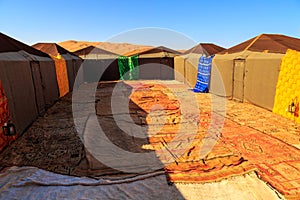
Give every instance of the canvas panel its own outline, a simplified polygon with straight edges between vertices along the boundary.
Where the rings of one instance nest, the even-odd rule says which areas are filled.
[[[58,85],[59,97],[61,97],[65,95],[69,92],[69,88],[68,77],[66,63],[64,59],[62,58],[51,57],[54,61],[56,74],[57,83]]]
[[[69,87],[69,89],[70,93],[73,89],[73,87],[75,79],[74,73],[73,60],[71,60],[65,59],[67,70],[68,79]]]
[[[210,93],[222,96],[231,97],[232,97],[233,89],[233,60],[236,59],[246,59],[249,54],[252,52],[249,51],[244,51],[236,53],[220,55],[222,54],[216,54],[214,58],[213,58],[211,74],[210,89],[209,88]],[[225,91],[224,93],[223,88],[224,86]]]
[[[48,108],[51,106],[58,100],[59,96],[58,83],[57,84],[56,71],[55,66],[53,61],[49,59],[48,61],[41,61],[39,62],[40,66],[40,71],[42,79],[42,83],[44,92],[45,104],[46,108]]]
[[[78,73],[80,69],[82,62],[82,60],[77,58],[75,60],[75,56],[72,57],[74,57],[73,62],[73,66],[74,78],[74,82],[73,87],[78,88],[80,84],[84,83],[83,82],[83,75],[82,71],[81,73]],[[75,85],[75,81],[77,79],[76,85],[77,83],[76,87]]]
[[[22,133],[36,118],[38,115],[36,104],[35,94],[34,87],[32,79],[30,65],[29,61],[23,60],[25,61],[10,61],[0,60],[0,78],[2,81],[3,85],[8,101],[9,108],[14,124],[15,122],[16,128],[18,133]]]
[[[120,78],[120,76],[118,66],[118,60],[116,59],[105,59],[101,60],[102,65],[107,66],[108,66],[105,71],[102,77],[101,76],[101,81],[110,81],[119,80]]]
[[[45,112],[45,101],[43,87],[42,83],[42,79],[40,71],[40,66],[38,61],[30,61],[31,74],[33,82],[35,92],[35,96],[36,100],[38,113],[41,115]]]
[[[180,81],[178,82],[183,82],[184,84],[185,80],[185,64],[184,66],[185,60],[184,62],[185,58],[184,56],[178,56],[174,57],[174,66],[175,80]]]
[[[106,67],[106,62],[103,61],[105,60],[100,60],[88,59],[83,62],[82,66],[84,77],[84,81],[89,83],[94,82],[98,82],[102,77]],[[100,76],[100,77],[98,76],[99,74]]]
[[[69,91],[71,91],[73,90],[73,86],[75,81],[76,74],[77,72],[75,71],[79,69],[78,64],[80,67],[79,62],[75,61],[78,59],[78,57],[73,56],[70,54],[65,54],[61,55],[64,60],[65,60],[67,69],[68,79],[69,87]],[[75,59],[76,57],[76,60]]]
[[[210,86],[209,90],[211,92],[210,93],[222,96],[230,97],[232,96],[233,80],[233,61],[230,56],[228,59],[226,56],[220,55],[216,55],[213,60],[212,63]],[[223,84],[225,91],[222,90],[222,86]]]
[[[243,102],[244,100],[244,86],[245,68],[245,60],[243,59],[236,59],[232,62],[234,62],[233,71],[233,99],[238,101]]]
[[[20,51],[20,52],[26,59],[30,60],[31,67],[32,73],[35,89],[36,96],[38,109],[40,115],[44,112],[46,108],[48,108],[54,104],[54,103],[58,98],[58,89],[55,69],[54,65],[53,60],[47,57],[43,57],[30,54],[24,51]]]
[[[174,58],[167,57],[165,58],[161,58],[161,65],[160,72],[161,76],[160,79],[163,80],[174,80]]]
[[[194,87],[196,85],[197,79],[198,67],[199,59],[201,56],[201,54],[188,54],[187,59],[185,61],[185,78],[187,83],[190,87]]]
[[[281,61],[283,54],[268,53],[261,53],[255,52],[257,53],[251,53],[248,57],[246,61],[246,66],[244,95],[245,101],[247,101],[258,106],[271,110],[273,109],[274,101],[276,90],[276,86],[280,69]]]
[[[140,57],[139,62],[139,79],[144,80],[151,80],[160,79],[161,77],[161,65],[157,58],[147,58],[141,59]]]

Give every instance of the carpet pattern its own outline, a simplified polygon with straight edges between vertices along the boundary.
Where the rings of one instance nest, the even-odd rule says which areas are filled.
[[[261,119],[266,123],[270,115],[273,121],[275,118],[272,113],[264,114],[256,113],[255,107],[251,112],[251,105],[227,101],[227,110],[225,123],[221,133],[213,138],[207,138],[207,133],[211,120],[211,94],[196,94],[197,106],[188,103],[185,107],[188,117],[183,118],[182,99],[192,103],[194,94],[185,86],[176,82],[142,81],[128,81],[121,83],[120,91],[115,96],[118,101],[128,100],[129,114],[134,123],[147,131],[148,137],[144,138],[136,138],[128,135],[117,126],[121,125],[114,120],[113,115],[122,115],[122,107],[112,110],[111,106],[112,96],[116,82],[99,83],[95,96],[95,101],[90,103],[94,105],[98,120],[112,143],[127,151],[138,153],[153,151],[157,152],[157,159],[164,164],[164,168],[169,182],[200,183],[217,181],[252,171],[256,171],[260,177],[290,199],[299,199],[300,193],[300,153],[295,140],[289,140],[288,129],[284,139],[280,136],[260,127],[255,124],[255,120]],[[136,174],[126,174],[107,166],[95,159],[91,153],[86,150],[75,128],[72,116],[72,94],[68,94],[47,111],[45,115],[37,119],[27,131],[0,154],[0,167],[19,166],[34,166],[46,170],[66,175],[114,178],[127,176],[132,176]],[[206,139],[215,139],[220,137],[213,149],[203,158],[199,153]],[[159,149],[167,149],[172,141],[178,147],[172,151],[161,153]],[[87,97],[91,92],[87,84],[81,87],[87,87],[83,96]],[[81,109],[82,116],[89,115],[91,111],[87,109]],[[194,122],[199,125],[195,133],[191,126]],[[277,129],[283,126],[280,118],[278,118]],[[120,122],[125,127],[131,123],[125,120]],[[194,115],[193,110],[199,111],[200,116]],[[297,130],[290,137],[298,136]],[[182,146],[188,140],[189,146]],[[167,154],[173,154],[171,161]],[[244,115],[250,116],[248,121]],[[243,113],[247,108],[247,114]],[[82,121],[83,126],[86,121]],[[177,151],[182,153],[177,155]]]

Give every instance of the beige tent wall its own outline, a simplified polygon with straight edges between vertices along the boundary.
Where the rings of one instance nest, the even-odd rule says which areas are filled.
[[[209,92],[216,95],[224,96],[228,97],[232,97],[233,87],[233,60],[239,58],[246,59],[247,57],[251,52],[247,51],[237,53],[220,55],[222,54],[216,54],[212,62],[211,76]],[[221,85],[222,83],[223,87]],[[225,93],[224,91],[225,88]]]
[[[197,77],[198,69],[199,58],[201,57],[201,54],[197,54],[191,53],[193,54],[189,54],[181,56],[176,56],[174,59],[175,76],[175,80],[182,82],[190,86],[190,87],[194,87],[197,81]]]
[[[185,76],[186,82],[190,87],[194,87],[197,81],[198,67],[199,59],[201,56],[201,54],[188,54],[186,59],[185,62]]]
[[[174,66],[175,80],[177,80],[177,81],[185,83],[185,57],[183,56],[177,56],[175,57],[174,58]]]
[[[280,69],[281,61],[283,54],[268,53],[264,53],[252,52],[246,59],[245,73],[244,86],[244,100],[258,106],[271,110],[273,109],[276,87],[277,82]]]
[[[35,92],[32,78],[31,73],[30,62],[19,53],[0,53],[0,78],[2,82],[8,101],[9,108],[12,119],[16,126],[17,132],[21,133],[36,119],[38,115],[35,97]]]

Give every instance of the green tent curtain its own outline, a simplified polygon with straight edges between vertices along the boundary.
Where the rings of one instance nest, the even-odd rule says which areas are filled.
[[[134,80],[138,79],[139,73],[138,74],[138,69],[134,69],[138,66],[138,55],[134,55],[136,56],[129,57],[123,56],[119,56],[118,59],[118,66],[120,75],[120,79],[123,80]]]

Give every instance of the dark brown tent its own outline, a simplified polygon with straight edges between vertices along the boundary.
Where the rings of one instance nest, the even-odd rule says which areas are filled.
[[[73,87],[77,73],[81,65],[82,61],[79,57],[72,53],[55,43],[38,43],[32,46],[33,47],[51,56],[56,57],[56,58],[62,56],[66,63],[68,77],[69,89],[71,92],[73,89]]]
[[[158,47],[143,49],[140,51],[137,50],[126,53],[125,56],[131,56],[138,55],[139,71],[139,78],[142,79],[150,79],[169,80],[173,80],[174,78],[174,57],[181,54],[181,53],[172,49],[167,48],[167,47],[160,46]]]
[[[286,49],[291,49],[299,51],[300,49],[300,40],[297,38],[295,38],[283,35],[277,34],[262,34],[257,36],[239,44],[223,51],[219,53],[222,54],[228,54],[235,53],[247,50],[249,51],[258,52],[279,53],[285,54],[284,53],[288,50]]]
[[[16,125],[17,131],[21,133],[34,121],[39,114],[41,114],[58,99],[58,90],[54,64],[51,58],[46,54],[33,48],[10,37],[1,33],[0,34],[0,76],[8,101],[9,109],[13,120]]]
[[[222,51],[226,49],[222,47],[211,43],[199,43],[199,44],[184,52],[183,55],[194,53],[195,54],[200,54],[208,56],[213,55]]]

